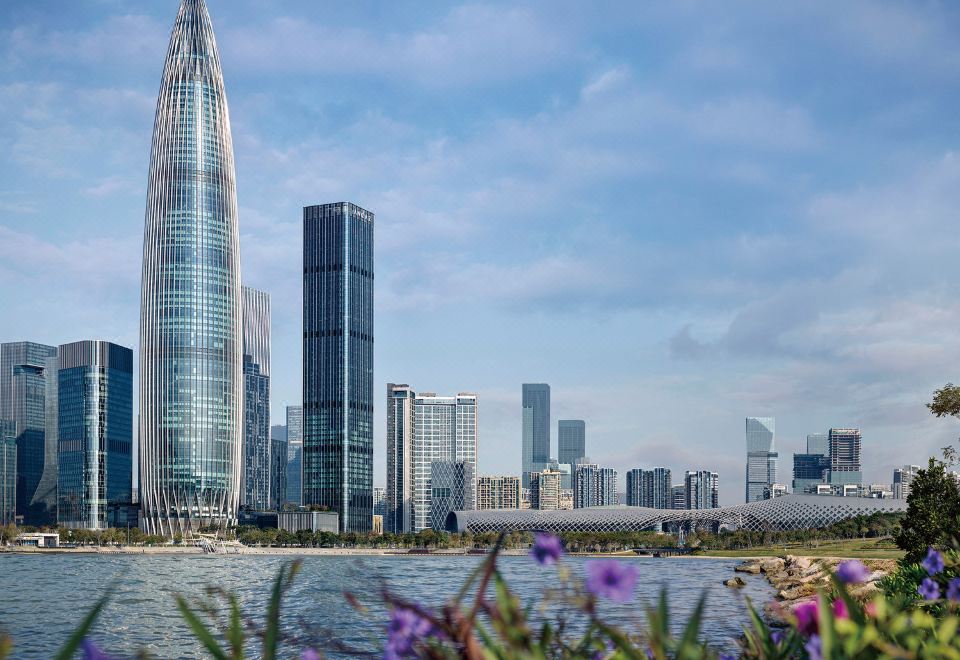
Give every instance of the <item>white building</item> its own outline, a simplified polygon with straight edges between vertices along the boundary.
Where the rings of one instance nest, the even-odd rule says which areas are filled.
[[[892,486],[894,499],[907,499],[910,495],[912,483],[921,467],[914,465],[905,465],[898,468],[894,469]]]
[[[463,509],[476,509],[476,471],[478,428],[477,395],[462,392],[455,396],[439,396],[433,393],[416,394],[409,386],[389,384],[388,389],[387,432],[387,455],[386,530],[396,532],[416,532],[433,527],[432,474],[435,463],[462,463],[462,467],[450,473],[464,476],[443,484],[444,497],[455,503],[463,502]],[[451,488],[456,492],[446,493]]]

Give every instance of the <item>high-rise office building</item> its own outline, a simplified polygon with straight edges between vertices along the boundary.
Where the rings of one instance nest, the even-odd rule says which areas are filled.
[[[15,523],[16,515],[16,427],[14,422],[0,419],[0,525]]]
[[[287,442],[287,487],[286,502],[298,506],[302,504],[302,455],[303,439],[302,406],[286,406],[286,433],[284,437]]]
[[[574,465],[586,457],[585,434],[585,422],[581,420],[558,420],[558,463]]]
[[[747,417],[745,426],[746,436],[746,502],[753,502],[765,499],[764,495],[777,480],[777,467],[778,455],[775,449],[775,419],[771,417]]]
[[[687,471],[685,477],[685,509],[710,509],[719,507],[718,473],[706,470],[702,471]]]
[[[540,510],[559,510],[561,497],[561,476],[559,472],[547,469],[539,472],[533,472],[529,474],[530,492],[530,508]]]
[[[477,482],[477,509],[519,509],[521,505],[521,482],[519,477],[513,476],[479,476]]]
[[[830,459],[827,455],[807,453],[809,454],[793,454],[793,491],[797,494],[815,492],[818,485],[826,483],[830,470]]]
[[[339,513],[340,531],[369,532],[372,526],[373,457],[374,214],[350,203],[334,203],[305,207],[303,211],[303,440],[302,476],[303,504],[324,506]]]
[[[613,506],[617,504],[617,472],[611,468],[602,468],[595,464],[577,464],[574,474],[573,503],[574,508],[582,508],[600,506]]]
[[[373,510],[374,516],[378,516],[383,517],[386,510],[386,489],[382,487],[374,487],[373,492]]]
[[[412,474],[413,509],[412,513],[413,531],[418,532],[434,525],[432,503],[433,488],[432,479],[434,462],[462,462],[470,465],[462,473],[465,479],[475,479],[476,471],[478,431],[477,395],[463,393],[453,396],[438,396],[433,393],[424,393],[414,397],[413,412]],[[464,509],[476,509],[476,492],[474,483],[465,489]]]
[[[243,435],[244,439],[241,505],[256,510],[266,510],[281,503],[271,499],[271,476],[272,470],[270,420],[270,367],[271,333],[270,296],[264,292],[243,285],[242,289],[244,404]]]
[[[396,533],[407,533],[413,531],[413,501],[414,485],[413,462],[414,405],[415,393],[409,385],[387,383],[387,454],[386,469],[387,473],[385,531]]]
[[[542,471],[550,459],[550,418],[550,386],[544,383],[534,384],[522,384],[522,476],[524,489],[529,487],[529,472]]]
[[[670,508],[679,510],[686,509],[686,484],[679,484],[671,487],[671,506]]]
[[[431,522],[430,527],[435,530],[445,530],[447,517],[451,511],[476,509],[476,478],[474,462],[461,460],[440,460],[431,463],[430,480],[431,491],[430,500]]]
[[[41,481],[47,461],[51,454],[47,445],[45,400],[46,392],[46,378],[56,376],[46,372],[48,358],[56,357],[56,347],[30,342],[14,342],[0,345],[0,418],[14,423],[16,438],[16,514],[24,517],[24,522],[29,525],[49,525],[56,521],[56,500],[40,490]]]
[[[43,471],[33,499],[44,503],[48,512],[55,518],[58,504],[59,456],[59,443],[58,439],[59,425],[59,409],[58,398],[59,381],[58,377],[59,367],[59,359],[56,355],[46,358],[44,370],[45,398],[45,453]]]
[[[913,465],[905,465],[895,469],[893,475],[892,493],[893,498],[906,500],[910,497],[912,483],[918,472],[923,468]]]
[[[114,505],[130,505],[132,499],[133,411],[133,353],[131,349],[104,341],[81,341],[59,346],[58,393],[58,524],[67,528],[84,529],[106,529],[109,525],[109,508]]]
[[[825,456],[829,456],[829,435],[825,433],[815,433],[806,435],[807,450],[806,448],[806,454],[817,454]]]
[[[626,477],[626,505],[631,506],[666,509],[672,508],[672,482],[671,471],[666,468],[655,468],[651,470],[634,469],[627,472]]]
[[[302,446],[303,440],[303,411],[302,406],[286,406],[286,421],[287,433],[286,438],[290,445],[297,446]]]
[[[269,508],[279,510],[287,503],[288,483],[288,472],[290,463],[287,440],[279,437],[271,437],[270,442]]]
[[[861,442],[862,438],[860,429],[854,428],[831,428],[829,432],[830,468],[830,485],[862,485],[863,481],[861,458]]]
[[[140,336],[139,421],[141,525],[147,532],[168,535],[203,526],[227,526],[235,523],[240,500],[243,453],[243,360],[239,238],[233,150],[228,108],[219,56],[210,17],[203,0],[183,0],[171,34],[157,103],[150,162],[144,232]]]

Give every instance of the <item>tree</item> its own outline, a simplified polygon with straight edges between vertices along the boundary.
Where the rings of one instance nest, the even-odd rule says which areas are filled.
[[[953,476],[947,473],[945,463],[931,457],[927,469],[918,471],[911,485],[907,512],[895,537],[898,546],[907,552],[906,561],[914,563],[919,562],[926,553],[928,546],[944,547],[960,529],[960,488]]]

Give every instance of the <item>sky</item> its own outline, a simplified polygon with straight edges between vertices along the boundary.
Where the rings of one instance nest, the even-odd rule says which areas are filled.
[[[746,416],[775,416],[782,482],[789,482],[792,452],[803,452],[806,434],[849,425],[862,428],[865,479],[889,484],[894,466],[921,463],[960,434],[957,421],[933,419],[924,406],[934,389],[957,378],[960,344],[958,195],[960,190],[960,6],[946,2],[577,2],[481,3],[207,0],[216,31],[229,101],[235,150],[243,283],[269,291],[273,300],[272,413],[281,424],[284,406],[300,402],[301,207],[350,200],[376,213],[375,485],[385,483],[385,383],[408,383],[419,391],[479,394],[479,474],[520,473],[521,383],[546,382],[552,386],[553,454],[557,419],[585,419],[589,457],[620,470],[666,466],[677,483],[688,468],[719,471],[722,505],[743,501]],[[11,0],[0,9],[0,341],[30,340],[53,344],[96,337],[137,348],[142,237],[150,141],[157,93],[177,0]]]

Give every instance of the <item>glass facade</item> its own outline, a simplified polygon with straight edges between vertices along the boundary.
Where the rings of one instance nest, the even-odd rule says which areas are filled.
[[[287,470],[287,484],[286,503],[290,503],[298,506],[302,504],[302,455],[303,439],[302,406],[286,406],[286,433],[288,457]]]
[[[57,357],[56,347],[30,342],[15,342],[0,345],[0,418],[14,423],[16,438],[16,514],[22,516],[27,525],[49,525],[56,521],[56,501],[48,496],[44,498],[40,492],[41,481],[49,454],[46,442],[46,377],[56,377],[46,372],[48,358]]]
[[[522,387],[523,424],[522,431],[522,462],[523,488],[529,488],[529,473],[542,470],[550,460],[550,450],[551,446],[550,433],[551,424],[550,405],[550,388],[548,384],[542,383],[524,383]]]
[[[16,427],[14,422],[0,419],[0,525],[14,523],[16,514]]]
[[[270,446],[270,477],[269,504],[270,508],[279,509],[285,504],[288,488],[289,444],[287,440],[280,438],[272,438]]]
[[[558,462],[562,464],[575,464],[586,457],[585,442],[585,422],[581,420],[558,420]]]
[[[438,531],[444,530],[447,517],[451,511],[472,510],[476,508],[476,485],[475,464],[468,461],[434,461],[431,465],[431,495],[430,499],[431,515],[431,528]]]
[[[147,188],[142,277],[140,341],[140,458],[141,526],[149,533],[172,535],[202,526],[225,526],[235,523],[240,499],[243,452],[243,377],[240,266],[234,160],[228,107],[219,56],[210,17],[203,0],[183,0],[170,39],[157,103]]]
[[[830,457],[820,454],[807,454],[793,454],[793,491],[797,494],[802,494],[816,488],[818,484],[827,483],[830,467]]]
[[[411,460],[412,476],[412,531],[417,532],[431,527],[435,522],[432,511],[433,486],[432,481],[434,462],[459,462],[469,464],[468,474],[475,479],[477,454],[477,399],[475,395],[462,393],[455,396],[437,396],[431,393],[425,393],[414,397],[413,407],[412,456]],[[464,509],[476,509],[476,498],[475,483],[465,490]]]
[[[405,533],[413,531],[413,449],[414,405],[415,393],[408,385],[387,383],[387,468],[386,509],[384,524],[385,531],[396,533]]]
[[[303,213],[303,435],[302,474],[303,504],[324,506],[339,513],[341,531],[368,532],[372,528],[373,446],[373,360],[374,214],[349,202],[305,207]]]
[[[104,529],[109,526],[110,507],[132,503],[133,393],[133,353],[131,349],[102,341],[82,341],[60,346],[58,378],[58,523],[66,528],[89,529]]]
[[[746,422],[746,452],[747,456],[746,467],[746,503],[763,500],[773,484],[777,483],[777,471],[778,455],[775,449],[775,419],[771,417],[747,417]]]
[[[241,505],[257,510],[266,510],[283,502],[271,498],[270,374],[271,327],[270,296],[266,292],[242,286],[243,319],[244,420],[243,424],[244,446]]]

